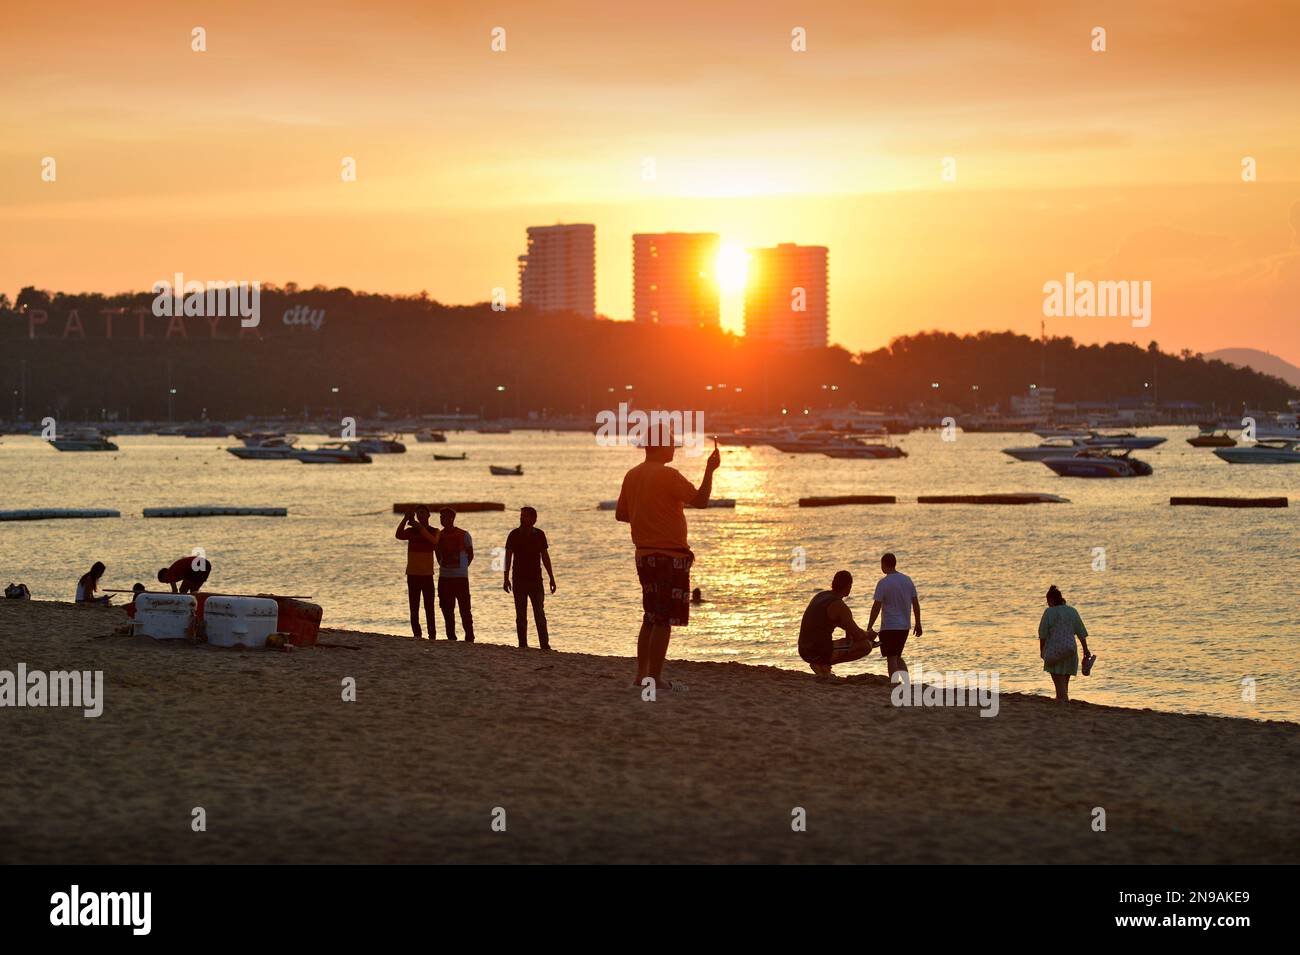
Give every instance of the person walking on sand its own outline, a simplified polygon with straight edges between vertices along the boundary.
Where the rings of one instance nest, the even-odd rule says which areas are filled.
[[[458,604],[466,642],[474,642],[468,571],[474,555],[471,535],[455,525],[456,512],[450,506],[440,509],[441,530],[435,551],[439,567],[438,600],[443,616],[448,640],[456,641],[455,611]]]
[[[657,687],[672,690],[672,684],[661,677],[673,627],[689,625],[690,572],[694,556],[688,545],[684,507],[707,508],[711,496],[713,475],[721,462],[716,440],[698,490],[678,471],[668,466],[675,454],[674,437],[668,428],[653,429],[645,447],[645,461],[626,472],[616,507],[616,520],[630,524],[637,572],[642,592],[643,618],[638,636],[636,685],[640,686],[648,675]]]
[[[544,590],[540,568],[544,565],[548,575],[550,593],[555,594],[556,585],[545,533],[536,527],[537,513],[530,505],[520,509],[520,525],[508,534],[505,547],[504,590],[514,596],[518,644],[520,648],[527,648],[527,609],[530,601],[532,605],[540,649],[549,650],[548,626],[544,608]]]
[[[430,512],[428,506],[420,505],[411,513],[404,513],[395,533],[396,539],[407,542],[406,576],[411,627],[414,639],[422,639],[419,615],[421,599],[423,597],[425,617],[428,627],[430,640],[436,639],[435,610],[434,551],[439,539],[439,531],[429,526]]]
[[[880,564],[883,575],[877,583],[874,593],[874,601],[870,616],[868,632],[875,637],[874,623],[881,616],[881,629],[878,634],[881,654],[887,658],[890,682],[894,682],[894,673],[908,671],[902,653],[907,640],[910,620],[909,611],[915,615],[914,635],[919,638],[923,633],[918,595],[912,578],[896,570],[896,556],[892,553],[885,553],[881,558]]]
[[[1047,606],[1040,620],[1038,631],[1040,654],[1044,661],[1043,669],[1052,676],[1057,702],[1069,703],[1068,689],[1070,677],[1079,672],[1079,658],[1075,638],[1082,644],[1084,656],[1082,669],[1084,676],[1088,676],[1097,658],[1089,653],[1087,642],[1088,633],[1077,610],[1068,604],[1057,587],[1051,584],[1046,595]]]
[[[876,644],[868,633],[858,626],[844,600],[852,591],[853,577],[848,570],[840,570],[834,575],[830,590],[818,591],[809,602],[801,620],[798,642],[799,655],[820,678],[831,678],[833,665],[858,660],[868,655]],[[847,635],[843,640],[833,640],[833,631],[841,627]]]
[[[96,561],[88,572],[80,577],[76,585],[75,603],[108,604],[111,600],[111,594],[96,596],[100,580],[106,569],[104,563]]]
[[[192,555],[177,559],[168,566],[159,570],[157,576],[158,582],[170,585],[172,593],[192,594],[199,592],[211,573],[211,562],[204,557]]]

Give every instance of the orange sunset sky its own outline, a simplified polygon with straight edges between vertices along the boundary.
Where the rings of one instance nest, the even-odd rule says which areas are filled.
[[[1076,276],[1152,282],[1152,325],[1134,330],[1125,318],[1048,318],[1048,332],[1089,340],[1159,341],[1165,349],[1261,348],[1300,365],[1300,3],[718,2],[174,2],[79,3],[7,0],[0,9],[0,290],[12,296],[24,285],[71,291],[145,290],[162,277],[241,279],[429,295],[448,303],[484,302],[499,285],[516,301],[515,263],[527,225],[579,220],[597,223],[598,311],[617,320],[631,317],[631,234],[636,231],[718,231],[730,247],[790,241],[830,246],[831,340],[856,350],[881,346],[897,334],[926,329],[1039,331],[1045,282]],[[742,330],[738,295],[724,297],[724,325]],[[358,181],[340,181],[342,157],[356,157]],[[1256,159],[1259,181],[1242,182],[1242,157]],[[207,53],[190,50],[193,27],[207,30]],[[1093,27],[1107,29],[1107,52],[1091,51]],[[506,52],[491,52],[491,30],[506,28]],[[793,28],[806,29],[807,52],[791,50]],[[40,179],[45,156],[57,160],[57,181]],[[940,178],[943,157],[956,159],[956,182]],[[642,178],[645,159],[654,159],[656,178]]]

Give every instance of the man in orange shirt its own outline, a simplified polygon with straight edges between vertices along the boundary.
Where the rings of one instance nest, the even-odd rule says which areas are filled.
[[[703,478],[698,491],[680,472],[668,466],[675,454],[674,439],[667,429],[653,429],[645,449],[645,460],[625,474],[616,508],[616,519],[630,524],[643,600],[643,619],[638,639],[636,684],[640,686],[646,675],[652,678],[658,688],[671,689],[673,685],[661,678],[673,626],[684,626],[689,623],[690,571],[694,556],[688,545],[684,507],[707,508],[711,495],[713,474],[721,462],[717,444],[708,459]]]
[[[429,526],[430,511],[426,505],[418,505],[413,514],[405,513],[395,533],[395,538],[407,542],[407,562],[406,569],[411,628],[415,639],[423,638],[419,618],[420,603],[423,598],[430,640],[436,639],[436,627],[433,607],[435,598],[434,569],[434,552],[441,532]]]

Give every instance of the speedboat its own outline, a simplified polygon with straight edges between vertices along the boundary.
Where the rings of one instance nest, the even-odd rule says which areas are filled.
[[[889,459],[907,457],[906,451],[892,445],[886,432],[882,431],[877,433],[868,434],[846,439],[844,445],[826,448],[821,452],[828,457],[846,459]]]
[[[750,447],[757,445],[769,444],[774,437],[781,437],[781,432],[770,429],[754,429],[741,427],[731,432],[718,433],[715,437],[720,445]],[[787,433],[786,437],[793,437],[792,433]]]
[[[905,452],[889,443],[888,434],[882,431],[874,434],[850,435],[830,431],[812,430],[788,437],[770,440],[770,444],[782,453],[819,453],[836,458],[897,458],[906,456]]]
[[[1163,437],[1140,437],[1132,432],[1123,432],[1111,434],[1104,434],[1093,431],[1085,440],[1089,447],[1115,447],[1133,449],[1148,449],[1164,443],[1167,439]]]
[[[227,437],[231,434],[227,426],[216,423],[206,423],[196,425],[184,426],[179,429],[180,434],[188,438],[216,437],[221,438]]]
[[[259,443],[250,446],[246,441],[246,446],[225,448],[229,453],[241,459],[292,459],[294,450],[295,437],[267,437]]]
[[[311,464],[334,464],[371,463],[372,459],[369,454],[344,442],[331,442],[314,449],[293,449],[289,456],[304,463]]]
[[[490,474],[498,476],[523,476],[522,465],[517,465],[513,468],[491,465],[489,466]]]
[[[445,443],[447,440],[445,433],[429,428],[424,428],[413,432],[418,443]]]
[[[1194,447],[1235,447],[1237,443],[1226,431],[1218,432],[1211,429],[1204,429],[1195,437],[1186,439],[1188,444]]]
[[[70,434],[62,438],[51,439],[49,443],[60,451],[115,451],[119,450],[118,446],[100,434],[84,432]]]
[[[1053,457],[1060,457],[1070,455],[1089,446],[1098,447],[1097,445],[1089,445],[1085,436],[1061,436],[1048,439],[1036,446],[1015,447],[1002,449],[1002,453],[1006,454],[1020,461],[1040,461]]]
[[[245,447],[259,447],[265,445],[269,442],[276,441],[292,446],[296,441],[296,437],[289,436],[282,432],[258,431],[254,432],[235,432],[233,436],[241,440]]]
[[[1300,440],[1280,439],[1259,440],[1252,445],[1229,448],[1215,448],[1214,454],[1230,464],[1267,464],[1300,463]]]
[[[1154,471],[1149,463],[1129,457],[1131,448],[1106,448],[1094,447],[1081,450],[1071,456],[1046,458],[1041,462],[1062,477],[1104,478],[1147,476]]]
[[[364,436],[348,442],[349,446],[354,447],[363,452],[371,454],[390,454],[405,453],[407,449],[405,445],[394,437],[375,436]]]

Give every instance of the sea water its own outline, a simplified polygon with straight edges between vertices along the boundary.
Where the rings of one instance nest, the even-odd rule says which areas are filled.
[[[705,598],[674,636],[670,657],[779,666],[807,672],[796,651],[797,624],[809,597],[843,567],[856,576],[850,605],[860,625],[867,622],[881,554],[891,550],[919,588],[925,634],[910,638],[904,656],[930,670],[997,671],[1002,691],[1051,692],[1038,656],[1037,627],[1048,585],[1057,584],[1083,617],[1099,660],[1093,675],[1072,680],[1072,696],[1097,703],[1300,721],[1300,509],[1219,509],[1169,506],[1174,495],[1288,496],[1300,506],[1300,466],[1230,465],[1185,443],[1193,428],[1144,431],[1169,437],[1158,449],[1133,452],[1155,468],[1152,477],[1100,480],[1059,478],[1041,463],[1013,461],[999,449],[1039,443],[1033,435],[913,433],[895,440],[910,456],[893,460],[837,460],[814,454],[789,455],[769,447],[725,448],[713,495],[737,499],[735,510],[688,511],[696,584]],[[522,505],[536,506],[549,541],[559,589],[545,603],[554,649],[626,656],[634,653],[641,604],[628,528],[597,504],[617,497],[623,473],[641,459],[634,449],[601,446],[592,434],[518,431],[498,436],[451,432],[447,444],[420,444],[408,437],[406,455],[376,455],[371,465],[305,465],[295,461],[240,461],[222,450],[235,440],[122,435],[117,453],[61,453],[34,437],[6,435],[0,447],[1,508],[104,507],[120,509],[123,518],[0,523],[0,582],[25,581],[37,599],[72,600],[77,579],[97,559],[107,564],[104,587],[154,586],[157,569],[199,548],[214,565],[209,587],[216,592],[303,594],[324,606],[324,625],[409,635],[404,543],[395,540],[394,501],[503,501],[506,512],[464,514],[458,521],[473,537],[472,594],[477,640],[515,644],[513,599],[502,590],[501,549]],[[141,519],[143,507],[199,504],[287,506],[288,518]],[[1017,506],[918,505],[916,495],[1019,492],[1059,493],[1072,503]],[[800,496],[897,494],[894,505],[800,509]],[[698,483],[705,457],[680,455],[674,465]],[[883,672],[883,661],[874,654],[837,672]],[[523,466],[523,477],[490,477],[488,465]],[[466,461],[434,462],[435,452],[469,455]]]

